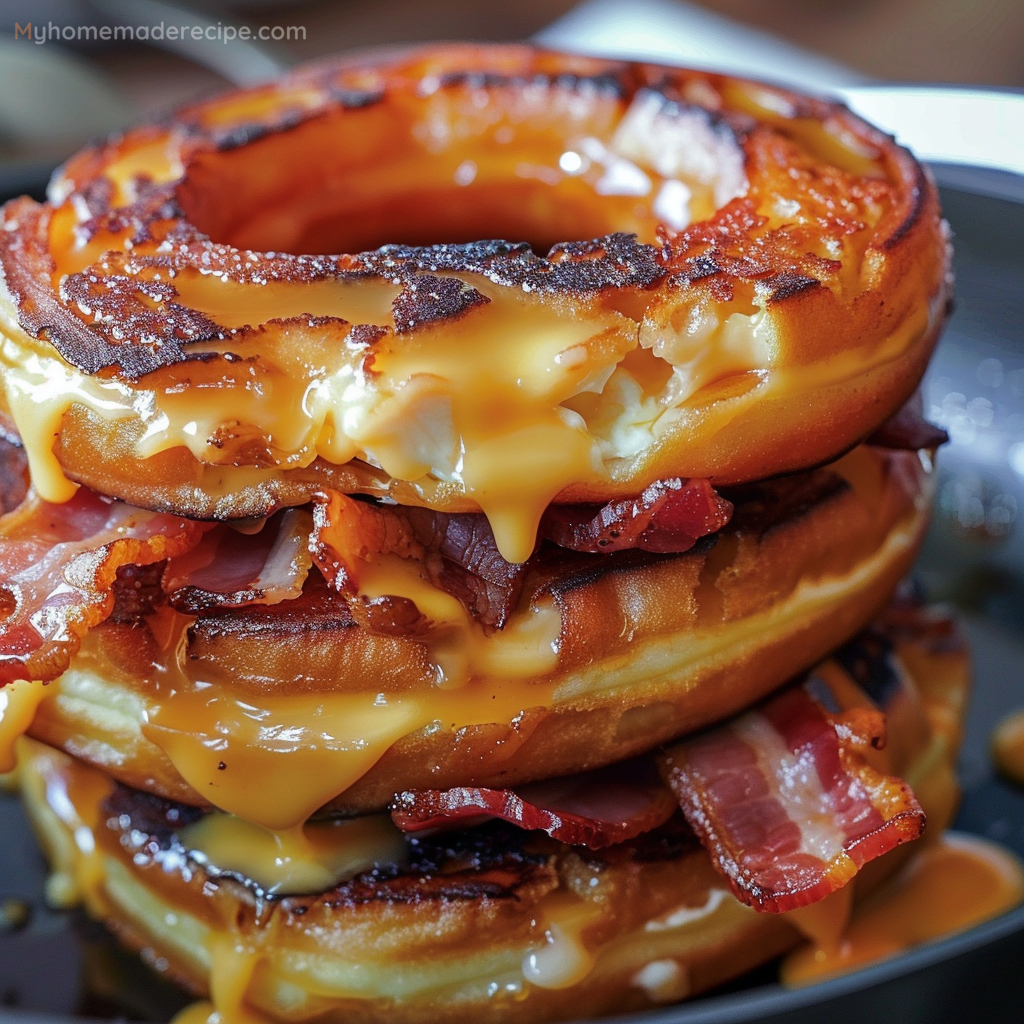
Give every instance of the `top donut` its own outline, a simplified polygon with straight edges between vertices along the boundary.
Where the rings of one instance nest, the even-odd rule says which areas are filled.
[[[311,66],[275,84],[213,98],[85,149],[55,174],[44,205],[22,198],[5,206],[0,240],[3,413],[27,445],[34,484],[50,501],[67,500],[77,483],[142,506],[199,518],[259,517],[328,486],[451,511],[484,510],[504,556],[518,562],[532,551],[535,523],[549,502],[601,501],[638,492],[659,477],[706,477],[718,485],[760,479],[826,462],[866,437],[915,391],[949,300],[949,252],[934,185],[909,153],[842,106],[764,84],[699,71],[574,56],[520,46],[446,46]]]

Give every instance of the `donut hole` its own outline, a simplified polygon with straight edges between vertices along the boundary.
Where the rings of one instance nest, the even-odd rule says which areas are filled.
[[[330,174],[323,165],[303,174],[300,187],[274,174],[252,181],[246,168],[252,153],[243,158],[230,153],[196,161],[178,196],[190,220],[214,241],[242,249],[307,254],[359,253],[390,245],[419,246],[468,243],[492,239],[527,243],[536,255],[545,256],[559,242],[589,239],[615,232],[635,233],[644,241],[655,241],[657,222],[649,202],[633,196],[600,197],[589,182],[558,172],[556,167],[526,169],[516,166],[483,170],[471,157],[436,160],[420,181],[414,170],[419,162],[403,169],[395,158],[382,168],[359,166]],[[257,143],[260,165],[273,167],[285,155],[271,152],[282,144],[276,137]]]
[[[364,107],[332,109],[291,128],[195,155],[178,190],[178,201],[189,220],[212,240],[242,249],[302,254],[358,253],[389,245],[463,244],[492,238],[527,243],[538,255],[546,255],[555,243],[590,239],[615,232],[634,234],[643,242],[656,242],[660,223],[677,230],[706,215],[746,187],[736,140],[687,114],[666,115],[663,100],[643,92],[624,108],[616,96],[549,86],[534,95],[462,86],[415,99],[394,97]],[[669,141],[668,151],[657,145],[658,136]]]

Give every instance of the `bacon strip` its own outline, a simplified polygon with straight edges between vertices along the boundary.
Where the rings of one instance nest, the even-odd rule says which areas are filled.
[[[677,809],[675,797],[658,777],[651,760],[637,760],[569,777],[521,786],[514,790],[461,787],[445,790],[408,791],[398,794],[392,807],[392,818],[401,830],[412,832],[473,825],[491,819],[500,819],[530,830],[540,830],[562,842],[596,849],[629,840],[666,822]]]
[[[540,529],[543,537],[562,547],[581,552],[606,553],[632,548],[661,553],[680,553],[690,549],[698,538],[718,531],[729,522],[734,505],[718,495],[707,479],[687,479],[673,478],[655,482],[647,487],[638,497],[610,502],[604,505],[550,506],[543,515]]]
[[[520,599],[527,563],[513,565],[500,556],[487,517],[477,513],[447,514],[419,508],[367,503],[333,491],[318,496],[314,503],[314,531],[310,543],[314,560],[330,584],[349,598],[354,616],[364,625],[387,633],[423,628],[423,622],[407,599],[367,599],[359,594],[359,579],[371,561],[384,554],[417,561],[421,576],[433,586],[455,597],[484,627],[502,629]],[[700,538],[725,526],[734,508],[703,479],[669,479],[650,484],[639,497],[612,502],[605,505],[552,506],[543,515],[539,536],[564,548],[585,553],[609,553],[632,548],[663,553],[686,552]]]
[[[81,486],[74,497],[63,505],[49,504],[31,492],[17,509],[0,519],[0,685],[19,679],[53,679],[66,669],[85,632],[109,616],[114,604],[113,586],[118,569],[124,565],[147,565],[181,553],[198,543],[207,526],[164,513],[148,512],[98,495]]]
[[[478,514],[444,514],[425,509],[367,503],[332,491],[315,499],[310,547],[314,561],[330,584],[349,598],[352,614],[360,623],[384,632],[423,628],[423,624],[411,601],[403,598],[366,598],[360,594],[360,583],[373,561],[392,556],[416,563],[414,571],[434,587],[457,598],[471,614],[487,627],[502,628],[520,597],[525,566],[509,563],[500,556],[485,516]]]
[[[197,546],[170,560],[163,576],[162,585],[172,606],[195,615],[216,608],[234,608],[254,604],[273,604],[298,597],[312,563],[308,542],[312,529],[312,517],[306,509],[291,509],[273,517],[251,534],[225,526],[207,532]]]
[[[663,754],[663,771],[691,825],[739,900],[763,912],[783,912],[813,903],[846,884],[864,864],[901,843],[919,837],[924,827],[924,814],[906,783],[871,769],[863,755],[865,747],[880,744],[881,713],[859,711],[851,715],[831,716],[801,687],[792,687],[729,723],[675,745]]]

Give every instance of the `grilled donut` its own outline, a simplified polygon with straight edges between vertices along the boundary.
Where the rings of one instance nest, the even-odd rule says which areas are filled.
[[[614,555],[577,555],[546,548],[529,564],[518,609],[503,630],[485,635],[474,622],[457,643],[483,651],[462,680],[443,677],[432,634],[376,632],[353,621],[339,597],[313,578],[300,596],[280,603],[184,614],[156,601],[118,612],[91,632],[67,671],[46,686],[30,734],[102,768],[132,786],[191,804],[213,804],[276,829],[293,825],[319,809],[361,813],[385,807],[396,791],[424,786],[503,785],[578,771],[625,758],[743,708],[842,643],[878,611],[908,569],[923,535],[931,491],[928,454],[861,446],[827,469],[736,490],[734,518],[714,539],[676,556],[625,550]]]
[[[487,512],[505,558],[524,561],[540,514],[550,502],[605,501],[669,476],[710,478],[716,485],[751,481],[827,462],[865,437],[904,402],[922,374],[948,303],[948,248],[933,183],[911,155],[841,106],[727,76],[512,47],[446,46],[375,58],[315,65],[274,84],[204,101],[87,149],[57,172],[44,205],[23,198],[6,206],[0,242],[3,405],[29,447],[34,483],[49,500],[67,499],[76,481],[133,504],[200,518],[260,517],[325,487],[376,494],[441,510]]]
[[[375,820],[359,834],[359,863],[377,866],[310,892],[268,891],[267,883],[211,854],[201,812],[117,787],[107,776],[28,740],[19,769],[27,806],[57,873],[50,889],[70,900],[78,898],[161,971],[200,995],[214,989],[217,1008],[231,1020],[254,1010],[275,1020],[366,1021],[543,1021],[643,1008],[692,996],[770,959],[795,944],[811,922],[791,914],[758,914],[735,899],[683,822],[674,820],[631,840],[595,851],[492,824],[403,841]],[[965,654],[942,620],[889,632],[900,667],[874,699],[886,708],[888,744],[873,755],[880,769],[910,779],[928,818],[928,835],[939,837],[957,803],[953,767],[959,742],[968,671]],[[856,900],[894,870],[920,845],[915,842],[868,865],[852,884]],[[834,904],[820,921],[841,920],[845,903]],[[835,674],[837,661],[818,671]],[[852,704],[871,703],[862,693]]]

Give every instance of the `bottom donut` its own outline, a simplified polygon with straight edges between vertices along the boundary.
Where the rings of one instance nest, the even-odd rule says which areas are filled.
[[[602,773],[504,791],[474,789],[400,793],[390,814],[323,820],[286,834],[260,834],[235,819],[131,790],[97,770],[35,741],[23,740],[18,771],[26,806],[55,872],[50,892],[78,900],[161,972],[212,1003],[194,1009],[198,1021],[215,1009],[222,1021],[542,1021],[569,1019],[654,1006],[685,999],[750,970],[810,936],[820,941],[840,933],[850,905],[943,830],[958,799],[953,773],[967,686],[967,660],[950,621],[902,606],[810,672],[734,720]],[[771,791],[723,800],[717,789],[754,777]],[[878,735],[879,710],[885,710],[886,743]],[[737,769],[738,747],[754,758]],[[919,833],[927,816],[925,840],[904,844]],[[763,834],[751,840],[752,820]]]

